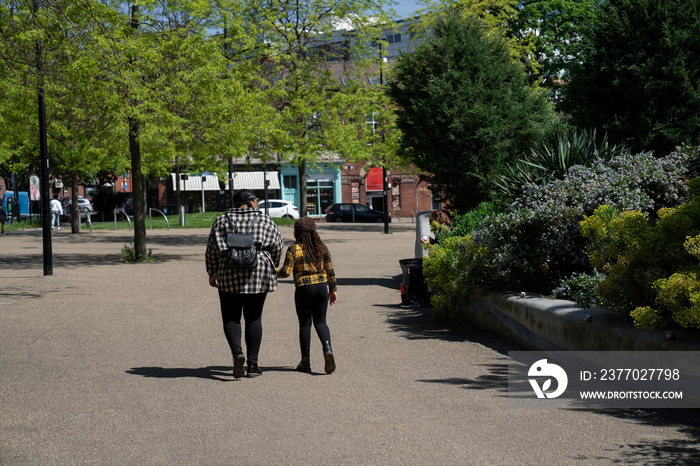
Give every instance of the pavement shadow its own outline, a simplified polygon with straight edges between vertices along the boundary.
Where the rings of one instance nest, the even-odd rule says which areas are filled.
[[[627,445],[629,452],[623,452],[623,456],[628,457],[628,461],[623,460],[621,464],[634,464],[659,465],[700,464],[700,451],[697,446],[700,439],[700,409],[668,409],[631,409],[593,410],[599,414],[658,427],[667,426],[676,426],[679,431],[688,435],[691,439],[678,439],[658,441],[652,439]]]
[[[395,289],[398,293],[400,285],[396,285],[399,283],[396,279],[386,278],[337,278],[336,283],[338,287],[345,286],[380,286],[392,289]]]
[[[506,360],[499,358],[499,362],[495,362],[492,364],[480,364],[476,366],[485,367],[488,373],[480,375],[474,379],[456,377],[444,379],[428,379],[418,380],[419,382],[460,386],[462,388],[480,390],[494,390],[502,392],[507,392],[508,384],[508,366]]]
[[[432,321],[432,306],[426,305],[416,308],[403,309],[398,304],[393,306],[385,305],[374,305],[386,309],[385,314],[392,330],[401,334],[408,339],[437,339],[449,341],[472,342],[485,346],[503,355],[507,355],[508,351],[525,351],[521,346],[506,341],[466,323],[449,321]]]
[[[157,378],[199,378],[227,382],[233,380],[231,370],[231,366],[210,366],[201,368],[174,368],[152,367],[138,367],[127,370],[126,374],[136,375],[144,377]]]

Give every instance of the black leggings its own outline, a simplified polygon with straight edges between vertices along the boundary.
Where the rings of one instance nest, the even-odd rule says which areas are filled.
[[[313,324],[322,345],[330,345],[330,332],[326,322],[326,317],[328,305],[328,287],[327,283],[302,286],[297,287],[295,291],[295,305],[299,323],[299,339],[302,358],[308,358],[310,354],[311,326]]]
[[[241,333],[241,316],[245,321],[245,338],[248,364],[257,364],[262,337],[262,322],[261,318],[264,305],[267,294],[238,294],[230,293],[219,290],[219,295],[224,332],[232,353],[242,352]]]

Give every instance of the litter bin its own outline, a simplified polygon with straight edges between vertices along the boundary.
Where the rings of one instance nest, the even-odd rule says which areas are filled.
[[[410,258],[412,259],[407,259],[399,260],[403,275],[403,285],[406,296],[402,295],[402,303],[409,301],[416,301],[421,304],[424,304],[427,299],[427,287],[424,280],[422,269],[422,259]]]

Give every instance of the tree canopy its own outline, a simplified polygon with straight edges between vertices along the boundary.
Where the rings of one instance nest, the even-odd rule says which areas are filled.
[[[562,109],[570,114],[575,125],[584,128],[597,128],[601,134],[607,133],[611,142],[628,144],[634,151],[653,150],[659,156],[667,154],[675,147],[684,143],[698,144],[700,135],[700,2],[696,0],[612,0],[600,4],[594,25],[584,34],[578,63],[573,66],[570,81],[566,86]]]
[[[461,211],[469,210],[487,197],[491,189],[489,177],[510,161],[514,160],[547,135],[556,117],[552,106],[542,93],[527,84],[522,65],[514,61],[504,40],[500,37],[487,35],[483,24],[476,19],[449,15],[437,23],[431,38],[419,46],[415,53],[404,55],[397,61],[388,93],[399,107],[397,125],[403,132],[401,152],[421,170],[432,188],[441,191],[452,207]]]

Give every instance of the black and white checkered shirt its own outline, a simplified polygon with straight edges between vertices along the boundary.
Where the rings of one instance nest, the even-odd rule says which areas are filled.
[[[277,226],[269,216],[253,208],[232,208],[215,220],[209,236],[205,257],[206,269],[209,276],[217,275],[219,289],[226,292],[240,294],[255,294],[275,291],[278,287],[276,272],[276,268],[279,264],[283,247],[283,239]],[[225,217],[229,217],[233,225],[240,233],[249,232],[254,234],[255,241],[259,248],[258,263],[257,268],[250,270],[228,270],[222,252],[226,250],[226,237],[231,228]],[[261,213],[250,231],[248,227],[257,213]]]

